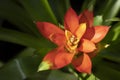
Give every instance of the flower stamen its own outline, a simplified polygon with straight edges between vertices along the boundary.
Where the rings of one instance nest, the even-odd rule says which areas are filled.
[[[66,39],[66,43],[65,47],[67,50],[68,51],[71,53],[76,53],[78,51],[76,50],[78,45],[79,39],[75,38],[77,37],[73,35],[70,31],[66,30],[65,33]]]

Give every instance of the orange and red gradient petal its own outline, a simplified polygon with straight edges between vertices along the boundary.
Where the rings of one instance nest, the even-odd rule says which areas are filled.
[[[49,38],[52,42],[59,46],[64,45],[66,40],[65,35],[63,34],[57,33],[55,34],[51,34]]]
[[[68,52],[64,49],[63,49],[61,50],[57,53],[57,54],[55,58],[55,68],[61,68],[71,63],[73,58],[75,54],[74,53],[70,53]]]
[[[106,26],[95,26],[94,29],[95,33],[91,40],[92,42],[97,43],[101,41],[106,35],[108,32],[110,27]]]
[[[39,72],[40,71],[47,70],[55,68],[55,61],[54,63],[55,59],[55,58],[57,54],[57,50],[58,52],[59,48],[57,48],[53,50],[47,53],[47,54],[43,59],[39,66],[38,71]]]
[[[48,62],[49,62],[50,66],[51,64],[51,69],[58,69],[63,67],[69,64],[70,62],[71,64],[72,59],[74,55],[75,54],[73,54],[66,52],[66,51],[63,46],[61,46],[57,48],[50,52],[44,57],[43,61]]]
[[[47,53],[45,57],[44,57],[42,62],[48,62],[49,66],[50,64],[50,69],[53,68],[54,68],[55,64],[54,60],[55,61],[56,54],[57,56],[57,51],[60,49],[58,48],[55,49]]]
[[[87,53],[93,52],[96,48],[95,44],[93,42],[86,39],[82,39],[80,43],[80,45],[78,49],[79,51]]]
[[[91,72],[92,65],[91,61],[89,57],[86,53],[84,53],[77,58],[72,61],[73,66],[77,69],[75,70],[79,70],[77,71],[81,72],[90,74]]]
[[[92,27],[93,23],[93,12],[86,10],[80,14],[79,17],[79,23],[86,23],[87,25],[87,27]]]
[[[79,25],[79,19],[77,15],[73,9],[71,7],[67,12],[64,19],[64,23],[65,29],[66,29],[72,32],[73,34],[74,32],[78,27]]]
[[[42,35],[48,39],[49,39],[50,35],[56,33],[64,34],[64,31],[56,26],[56,25],[46,22],[36,22],[37,27],[39,31]]]

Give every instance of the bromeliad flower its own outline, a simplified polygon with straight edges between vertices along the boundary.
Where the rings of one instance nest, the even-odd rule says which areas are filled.
[[[92,64],[90,59],[89,55],[97,49],[96,44],[97,43],[101,41],[105,36],[107,33],[109,29],[109,27],[107,26],[96,26],[94,27],[92,26],[93,22],[93,16],[92,12],[91,12],[87,10],[82,13],[78,16],[72,8],[70,8],[67,12],[64,19],[64,25],[65,29],[63,30],[56,26],[56,25],[46,22],[36,22],[36,24],[41,34],[48,39],[54,43],[58,46],[57,48],[49,52],[48,53],[44,58],[42,62],[39,67],[38,71],[50,69],[58,69],[63,67],[71,63],[75,68],[77,70],[80,72],[89,73],[91,73]]]

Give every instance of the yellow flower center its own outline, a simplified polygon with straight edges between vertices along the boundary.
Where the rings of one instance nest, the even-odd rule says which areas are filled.
[[[66,47],[67,51],[69,51],[71,53],[76,53],[76,49],[78,45],[79,39],[75,36],[69,31],[67,30],[65,30],[66,42],[65,49]]]
[[[77,29],[75,33],[76,34],[72,34],[70,31],[66,30],[65,31],[66,42],[65,47],[66,48],[68,52],[73,53],[77,53],[77,49],[79,42],[86,30],[86,23],[81,23]]]

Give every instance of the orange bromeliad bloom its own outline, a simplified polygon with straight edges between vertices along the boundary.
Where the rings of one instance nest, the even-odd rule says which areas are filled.
[[[90,58],[88,54],[90,54],[97,49],[96,44],[97,43],[101,41],[105,36],[107,33],[109,29],[109,27],[107,26],[97,26],[93,27],[93,13],[87,10],[82,13],[78,16],[72,8],[70,8],[67,12],[64,19],[64,30],[61,29],[55,25],[47,22],[36,22],[36,24],[41,34],[45,37],[50,40],[58,46],[57,48],[49,52],[48,53],[44,58],[39,68],[39,72],[40,70],[49,69],[56,69],[61,68],[71,63],[75,68],[77,70],[80,72],[89,73],[91,73],[92,64]],[[44,69],[43,67],[44,65]]]

